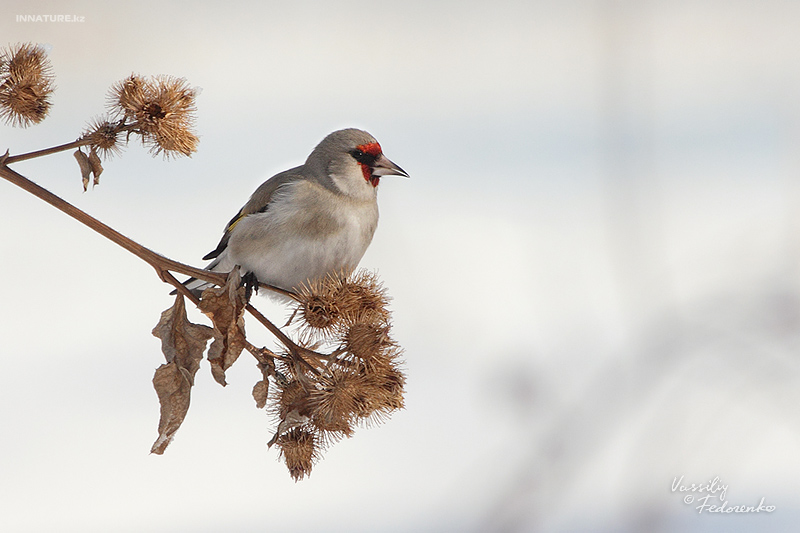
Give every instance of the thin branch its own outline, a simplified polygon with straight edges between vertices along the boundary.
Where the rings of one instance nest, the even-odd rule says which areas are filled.
[[[193,292],[188,289],[181,283],[169,272],[166,270],[160,273],[162,280],[175,286],[179,293],[188,299],[198,308],[201,300]],[[258,348],[248,341],[245,340],[245,348],[261,365],[267,365],[271,362],[269,358],[274,358],[275,354],[265,348]],[[270,353],[265,354],[266,351]]]
[[[248,303],[245,309],[272,333],[276,336],[281,343],[287,348],[295,360],[299,362],[315,375],[321,374],[314,366],[307,362],[303,356],[305,354],[314,356],[319,355],[314,352],[298,345],[291,340],[286,334],[263,315],[254,307]]]
[[[259,287],[278,293],[289,298],[293,300],[298,301],[298,295],[291,291],[286,290],[276,286],[260,282],[258,283]]]
[[[155,268],[162,280],[166,281],[163,273],[168,270],[176,272],[221,285],[225,283],[225,275],[194,267],[167,258],[139,244],[66,201],[6,166],[1,166],[0,171],[0,176],[60,210],[71,217],[129,251]],[[11,159],[7,157],[6,162]]]
[[[245,348],[249,352],[250,352],[259,363],[263,365],[268,365],[272,359],[273,359],[277,356],[270,351],[265,348],[258,348],[248,341],[246,341]]]
[[[36,157],[65,150],[88,143],[81,140],[45,150],[12,157],[4,156],[0,168],[0,176],[56,208],[150,264],[157,272],[161,280],[174,286],[177,290],[195,304],[199,305],[199,299],[173,276],[170,270],[223,286],[227,275],[186,265],[163,256],[141,245],[78,208],[6,166],[9,162]],[[296,344],[285,334],[254,307],[248,303],[246,309],[276,337],[287,348],[295,360],[315,374],[319,374],[318,370],[304,359],[303,354],[317,358],[321,355]],[[296,295],[291,292],[265,284],[259,285],[294,299]],[[260,362],[265,362],[263,354],[250,344],[247,349]]]
[[[49,148],[11,156],[5,158],[3,162],[6,165],[21,161],[27,160],[53,154],[91,144],[91,140],[87,138],[83,137],[78,140]]]

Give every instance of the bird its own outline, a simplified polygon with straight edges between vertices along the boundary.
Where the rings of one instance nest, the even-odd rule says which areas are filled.
[[[379,143],[372,135],[360,129],[349,128],[331,132],[314,148],[304,164],[276,174],[261,184],[227,225],[217,247],[202,258],[212,261],[205,269],[216,272],[228,272],[238,265],[245,276],[254,276],[257,281],[287,291],[295,291],[304,285],[331,274],[349,274],[356,268],[372,240],[379,218],[377,190],[381,177],[391,175],[409,177],[407,173],[385,156]],[[211,283],[191,278],[183,284],[197,295]],[[273,299],[282,300],[281,294],[271,293]]]

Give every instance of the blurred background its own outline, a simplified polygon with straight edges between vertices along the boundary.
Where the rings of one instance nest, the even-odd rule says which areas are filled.
[[[0,127],[0,150],[21,153],[74,140],[92,117],[102,114],[109,86],[132,73],[182,76],[198,88],[199,151],[192,157],[164,162],[133,142],[123,155],[106,162],[100,186],[83,194],[77,164],[69,153],[16,164],[13,168],[146,246],[196,266],[255,187],[276,172],[301,163],[325,134],[342,127],[367,128],[411,178],[384,178],[380,188],[381,224],[361,266],[378,272],[394,299],[395,336],[406,352],[406,409],[328,450],[309,478],[295,484],[266,442],[272,436],[269,416],[255,408],[250,392],[260,373],[246,353],[229,372],[225,390],[213,381],[205,364],[198,373],[188,417],[164,457],[147,454],[157,435],[158,403],[150,379],[163,357],[151,330],[172,299],[149,266],[9,183],[0,181],[0,531],[562,532],[789,531],[800,525],[800,101],[800,3],[784,1],[676,1],[368,2],[5,2],[0,8],[0,46],[27,41],[49,45],[57,86],[49,119],[28,129]],[[672,489],[718,479],[726,488],[727,506],[775,505],[772,513],[700,513],[699,494]],[[22,22],[23,15],[71,15],[81,22]],[[252,322],[248,333],[254,343],[274,347],[274,341]],[[257,305],[278,322],[288,313],[262,297]]]

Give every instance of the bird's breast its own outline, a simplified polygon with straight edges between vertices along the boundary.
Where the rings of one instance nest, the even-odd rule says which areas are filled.
[[[266,211],[245,217],[238,225],[229,242],[231,259],[246,269],[254,272],[260,281],[290,289],[310,279],[318,278],[335,271],[352,271],[357,266],[370,243],[378,223],[378,210],[376,201],[356,201],[336,194],[316,184],[302,181],[283,187],[275,193]]]

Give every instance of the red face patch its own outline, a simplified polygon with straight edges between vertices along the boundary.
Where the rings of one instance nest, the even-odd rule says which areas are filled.
[[[376,142],[364,144],[355,147],[362,152],[376,158],[382,154],[381,146]],[[369,182],[374,188],[379,184],[380,176],[372,176],[372,167],[364,163],[359,163],[365,180]]]
[[[377,157],[381,155],[382,151],[381,147],[378,142],[372,142],[374,143],[363,144],[356,147],[359,150],[367,154]]]

